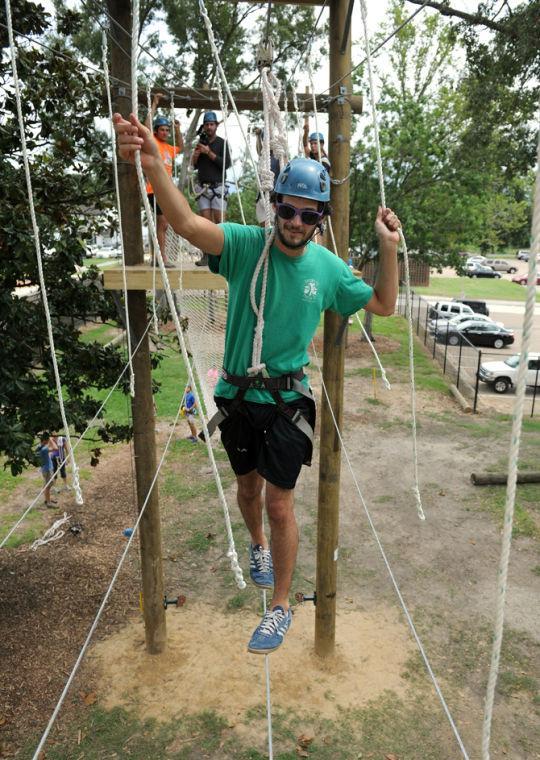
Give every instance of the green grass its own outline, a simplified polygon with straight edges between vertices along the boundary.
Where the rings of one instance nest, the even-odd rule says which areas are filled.
[[[429,287],[415,287],[414,290],[417,294],[430,297],[443,297],[447,298],[458,297],[463,297],[475,299],[507,300],[525,302],[527,289],[517,284],[506,280],[476,279],[465,277],[431,277]],[[536,294],[536,300],[540,303],[540,293]]]
[[[38,511],[33,508],[28,514],[22,524],[8,540],[5,545],[6,548],[15,548],[32,542],[43,534],[47,526],[44,513]],[[0,516],[0,540],[1,542],[20,517],[23,511],[17,514],[11,513],[4,514]]]
[[[106,324],[103,324],[82,332],[80,336],[80,342],[86,344],[94,342],[97,342],[101,344],[106,344],[115,337],[118,333],[116,329],[110,325]]]
[[[517,537],[540,538],[540,531],[532,512],[537,508],[540,491],[539,487],[535,485],[517,485],[512,536]],[[495,516],[500,526],[502,527],[506,498],[506,489],[499,487],[482,487],[480,502],[481,508]]]
[[[389,381],[408,382],[409,372],[408,327],[405,319],[399,316],[373,318],[373,335],[382,336],[398,341],[399,347],[394,351],[386,351],[380,355],[381,361],[387,373]],[[449,386],[441,373],[415,339],[414,347],[415,379],[417,389],[429,390],[440,393],[448,393]],[[350,372],[366,376],[371,376],[372,368],[364,368]],[[352,335],[359,333],[360,329],[354,322],[350,327]],[[377,342],[374,346],[377,350]]]

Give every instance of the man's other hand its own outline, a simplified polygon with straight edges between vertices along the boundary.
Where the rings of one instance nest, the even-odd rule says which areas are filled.
[[[150,171],[162,161],[157,144],[152,135],[151,131],[140,122],[134,114],[130,114],[129,122],[116,112],[113,116],[114,129],[117,135],[120,156],[131,163],[135,163],[135,153],[140,152],[142,168],[146,172]]]
[[[375,230],[381,242],[386,241],[398,245],[400,238],[398,230],[401,228],[401,222],[395,213],[389,208],[379,207],[375,223]]]

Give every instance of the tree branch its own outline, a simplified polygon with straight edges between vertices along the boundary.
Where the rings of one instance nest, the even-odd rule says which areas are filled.
[[[471,14],[455,9],[440,2],[433,1],[425,3],[421,0],[406,0],[409,2],[418,5],[426,5],[438,11],[443,15],[451,17],[456,17],[462,19],[470,24],[484,26],[512,37],[516,37],[515,33],[508,29],[504,23],[499,23],[479,14]]]

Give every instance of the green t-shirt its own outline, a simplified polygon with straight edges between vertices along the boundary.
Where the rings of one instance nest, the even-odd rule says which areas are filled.
[[[305,367],[309,362],[307,350],[319,324],[321,311],[329,309],[347,317],[365,306],[372,296],[374,290],[359,278],[355,277],[345,262],[320,245],[310,242],[300,257],[289,257],[275,246],[271,247],[265,303],[262,359],[270,376],[274,377],[293,372]],[[252,349],[256,317],[250,304],[250,287],[253,273],[265,243],[264,228],[230,223],[221,224],[224,234],[224,247],[221,256],[210,256],[210,270],[224,276],[229,286],[225,349],[223,367],[231,374],[245,376],[252,363]],[[263,403],[274,403],[269,391],[250,389],[245,396],[246,400]],[[217,396],[233,398],[238,389],[220,378],[214,391]],[[296,399],[300,395],[293,391],[281,391],[284,401]],[[256,302],[260,303],[262,271],[257,281]]]

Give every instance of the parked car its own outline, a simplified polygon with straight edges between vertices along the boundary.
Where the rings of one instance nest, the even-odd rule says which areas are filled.
[[[512,282],[516,283],[520,285],[525,286],[527,285],[527,281],[528,275],[526,274],[522,274],[524,275],[517,275],[513,277],[512,278]],[[540,286],[540,274],[538,274],[537,277],[536,284]]]
[[[495,271],[492,267],[481,264],[476,263],[471,265],[466,268],[465,272],[468,277],[475,278],[491,278],[500,279],[501,277],[501,273]]]
[[[489,317],[489,309],[485,301],[479,300],[475,300],[464,298],[453,298],[452,302],[460,303],[464,304],[468,306],[472,309],[475,314],[482,314]]]
[[[526,261],[526,263],[529,259],[530,252],[527,250],[518,250],[516,256],[518,260]]]
[[[440,331],[445,332],[451,329],[458,327],[466,322],[485,323],[495,324],[500,327],[504,327],[503,323],[493,321],[490,317],[480,314],[464,314],[448,319],[434,319],[429,321],[428,330],[432,335]]]
[[[483,382],[492,386],[496,393],[505,393],[516,384],[520,355],[516,354],[509,357],[503,361],[495,361],[482,363],[479,372],[479,379]],[[540,384],[540,354],[536,353],[530,353],[528,357],[528,364],[526,372],[526,385],[534,388],[537,383]]]
[[[517,267],[507,260],[503,259],[492,259],[488,258],[485,262],[486,265],[489,266],[496,271],[509,273],[513,274],[517,272]]]
[[[466,266],[472,264],[478,263],[480,264],[484,264],[487,260],[485,256],[479,255],[471,255],[467,258],[466,262]]]
[[[436,302],[435,305],[430,306],[428,315],[430,319],[447,319],[464,314],[468,314],[472,316],[474,313],[471,307],[459,302]]]
[[[514,342],[514,336],[512,331],[492,323],[470,323],[466,322],[461,325],[446,332],[437,333],[436,340],[451,345],[458,345],[464,339],[475,346],[487,347],[491,347],[499,349]]]

